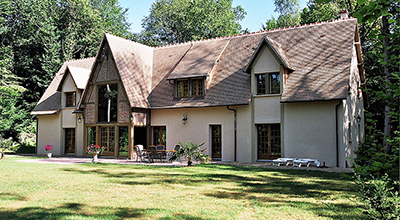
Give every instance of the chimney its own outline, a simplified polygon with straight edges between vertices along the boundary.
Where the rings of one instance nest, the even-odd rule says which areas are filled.
[[[340,17],[341,19],[345,19],[348,18],[349,13],[346,9],[342,9],[339,13],[340,13]]]

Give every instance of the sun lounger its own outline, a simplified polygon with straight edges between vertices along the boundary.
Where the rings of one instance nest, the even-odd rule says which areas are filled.
[[[281,164],[285,164],[287,166],[295,160],[295,158],[277,158],[279,159],[274,159],[273,161],[273,165],[280,166]]]
[[[310,165],[314,165],[318,167],[320,166],[320,162],[318,160],[314,159],[308,159],[310,158],[306,159],[300,158],[293,161],[293,166],[295,166],[299,167],[307,165],[305,166],[309,167]]]

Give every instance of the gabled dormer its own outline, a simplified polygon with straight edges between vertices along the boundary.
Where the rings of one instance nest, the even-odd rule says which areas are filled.
[[[289,73],[293,71],[293,68],[280,44],[274,41],[267,36],[264,36],[261,40],[250,61],[244,70],[252,75],[252,95],[272,95],[281,94],[283,90],[284,86],[284,80]]]

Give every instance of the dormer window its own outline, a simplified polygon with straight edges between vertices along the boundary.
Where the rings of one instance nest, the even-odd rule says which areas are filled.
[[[272,73],[268,73],[260,74],[256,74],[256,79],[257,95],[270,94],[280,94],[280,74],[279,72],[276,72]]]
[[[193,79],[178,79],[175,84],[176,86],[176,97],[178,98],[191,97],[197,97],[204,96],[204,78],[197,78]]]
[[[66,97],[65,95],[66,99],[66,103],[65,107],[74,107],[75,105],[75,92],[67,92],[65,93]]]

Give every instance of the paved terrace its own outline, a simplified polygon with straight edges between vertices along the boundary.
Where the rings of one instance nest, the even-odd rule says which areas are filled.
[[[307,167],[280,166],[273,166],[271,162],[263,162],[249,163],[237,162],[213,161],[212,164],[217,164],[239,166],[247,166],[260,167],[272,169],[290,169],[313,170],[329,172],[337,172],[352,173],[354,169],[350,168],[327,167],[321,168],[313,166]],[[78,164],[91,163],[93,157],[59,157],[45,158],[39,156],[33,155],[6,155],[6,160],[8,156],[9,157],[17,157],[21,158],[16,162],[38,163],[61,164]],[[187,162],[186,160],[170,162],[156,162],[152,163],[144,162],[137,162],[133,160],[124,159],[120,158],[117,159],[113,158],[102,158],[100,155],[98,162],[101,163],[126,164],[135,165],[145,165],[168,166],[186,166]],[[198,164],[197,162],[194,162],[193,165]],[[27,158],[23,160],[22,158]]]

